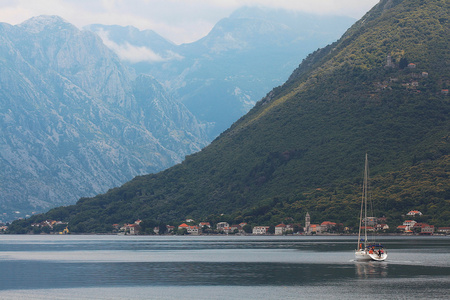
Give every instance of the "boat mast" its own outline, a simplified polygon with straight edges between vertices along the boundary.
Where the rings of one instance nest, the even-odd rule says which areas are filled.
[[[363,187],[364,207],[365,205],[364,211],[365,209],[364,218],[364,245],[366,248],[367,238],[367,210],[368,190],[368,156],[366,152],[365,161],[364,181]]]
[[[362,191],[361,203],[359,228],[357,244],[357,249],[360,249],[359,245],[361,244],[361,232],[363,220],[363,214],[364,206],[365,200],[364,202],[365,196],[365,187],[366,169],[364,172],[363,190]],[[366,236],[364,239],[364,248],[362,249],[365,249],[366,243]],[[366,168],[367,161],[365,164],[365,170]],[[367,160],[367,152],[366,154],[366,162]]]

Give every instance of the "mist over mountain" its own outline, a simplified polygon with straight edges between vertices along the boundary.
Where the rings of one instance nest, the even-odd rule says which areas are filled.
[[[208,129],[209,140],[213,139],[253,107],[255,103],[274,87],[283,83],[306,55],[314,50],[338,39],[355,20],[347,17],[321,16],[266,8],[246,7],[236,11],[229,17],[218,22],[207,36],[193,43],[178,45],[174,45],[150,30],[138,31],[136,28],[100,25],[91,25],[86,28],[99,34],[108,46],[139,73],[149,74],[157,79],[201,121],[209,124]]]
[[[16,26],[0,23],[0,208],[6,220],[44,210],[59,205],[71,204],[81,197],[101,193],[138,175],[159,171],[181,161],[186,155],[199,150],[207,143],[204,127],[181,103],[173,100],[156,80],[146,75],[135,76],[135,71],[124,65],[114,52],[104,45],[101,39],[90,31],[81,31],[57,16],[39,16]]]
[[[302,223],[307,211],[313,216],[311,222],[331,221],[357,228],[360,205],[361,186],[365,153],[369,156],[371,183],[371,197],[374,204],[374,217],[385,217],[390,226],[402,222],[404,214],[413,209],[420,210],[423,214],[420,221],[439,226],[448,226],[450,189],[450,100],[448,91],[450,84],[450,56],[448,38],[450,34],[450,2],[443,0],[382,0],[337,41],[310,54],[291,75],[285,84],[272,90],[245,115],[200,152],[187,156],[182,163],[156,174],[139,176],[121,186],[96,197],[80,199],[76,205],[52,209],[47,213],[14,223],[10,228],[12,232],[30,232],[32,223],[49,219],[67,221],[71,232],[111,232],[114,224],[129,223],[139,218],[150,224],[178,224],[187,217],[199,221],[240,223],[245,222],[254,225],[275,225],[288,220],[295,223]]]

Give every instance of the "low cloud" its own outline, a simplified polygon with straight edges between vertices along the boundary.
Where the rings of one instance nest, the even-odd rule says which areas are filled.
[[[172,60],[180,60],[184,58],[182,56],[172,51],[166,51],[164,56],[159,55],[149,48],[144,46],[137,46],[133,45],[128,42],[122,44],[118,44],[111,40],[107,31],[101,30],[96,32],[100,37],[105,45],[112,50],[118,55],[121,60],[127,61],[133,63],[144,62],[148,62],[152,63],[157,62],[162,62]]]

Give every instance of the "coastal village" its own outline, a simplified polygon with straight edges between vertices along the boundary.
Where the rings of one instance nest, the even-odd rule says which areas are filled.
[[[137,220],[133,223],[117,224],[112,224],[112,233],[120,235],[154,235],[152,234],[183,235],[234,234],[239,235],[318,235],[341,234],[354,234],[356,229],[348,227],[344,227],[343,224],[330,221],[324,221],[319,224],[312,224],[310,214],[306,213],[304,224],[287,223],[281,223],[275,226],[270,226],[262,225],[252,226],[246,223],[232,224],[223,221],[213,225],[209,222],[197,222],[192,219],[187,219],[178,226],[166,225],[165,228],[154,227],[149,231],[142,230],[142,220]],[[439,227],[437,228],[433,225],[413,220],[424,215],[419,210],[411,210],[404,215],[405,221],[392,229],[387,223],[385,217],[376,218],[374,217],[367,217],[363,222],[362,229],[366,228],[368,232],[383,234],[391,233],[409,235],[430,235],[439,234],[446,235],[450,234],[450,227]],[[39,223],[33,223],[31,226],[34,232],[45,234],[70,234],[69,224],[66,222],[51,220],[46,220]],[[0,232],[6,232],[9,227],[3,223],[0,227]]]

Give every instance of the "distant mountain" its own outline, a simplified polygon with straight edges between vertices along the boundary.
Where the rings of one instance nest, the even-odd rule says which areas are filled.
[[[211,222],[226,221],[233,223],[245,222],[255,225],[275,225],[284,221],[302,222],[307,211],[312,217],[312,223],[327,220],[357,226],[362,178],[365,152],[369,154],[372,198],[376,209],[373,213],[375,217],[386,216],[388,224],[393,225],[402,222],[402,215],[412,209],[418,209],[424,214],[420,220],[438,226],[448,226],[450,190],[450,99],[448,93],[450,82],[450,58],[448,37],[450,33],[450,5],[448,1],[426,0],[382,0],[336,42],[309,55],[284,85],[273,90],[249,112],[200,152],[189,156],[182,163],[157,174],[137,177],[131,181],[102,195],[81,199],[76,205],[54,209],[45,214],[12,224],[11,232],[28,232],[31,223],[48,219],[68,221],[72,232],[109,232],[114,223],[131,222],[139,218],[151,224],[178,222],[187,218]]]
[[[248,7],[237,10],[229,17],[218,22],[207,36],[195,42],[176,46],[150,31],[139,31],[131,27],[92,25],[87,28],[99,34],[109,46],[134,68],[137,73],[150,74],[162,83],[168,90],[179,98],[198,119],[209,124],[209,138],[212,140],[253,107],[255,103],[274,87],[283,83],[306,55],[314,50],[338,39],[342,34],[356,20],[345,17],[319,16],[281,10]]]
[[[159,171],[181,161],[186,155],[201,149],[207,143],[204,128],[184,106],[170,97],[156,80],[146,75],[136,76],[133,70],[123,65],[119,58],[92,32],[80,30],[56,16],[42,16],[33,18],[19,25],[0,24],[0,208],[6,220],[36,211],[42,211],[58,205],[72,204],[81,197],[101,193],[138,175]]]

